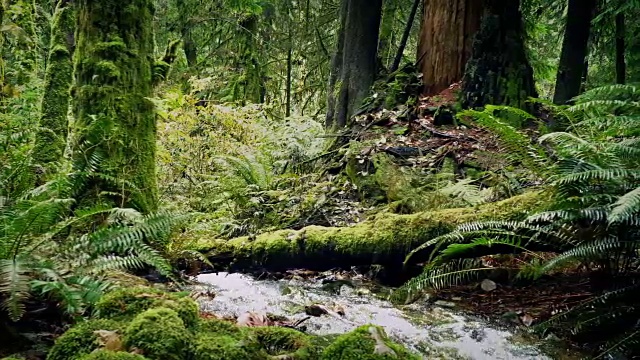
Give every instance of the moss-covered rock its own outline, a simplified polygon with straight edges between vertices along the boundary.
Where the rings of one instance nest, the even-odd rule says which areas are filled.
[[[195,327],[199,319],[199,309],[197,303],[191,299],[186,297],[181,297],[176,294],[167,293],[157,289],[146,287],[140,287],[138,288],[125,288],[116,290],[107,294],[100,299],[96,305],[96,309],[99,317],[110,319],[129,319],[138,314],[151,308],[166,307],[176,311],[187,327],[191,328]]]
[[[129,348],[136,348],[141,350],[147,358],[160,360],[185,360],[189,352],[189,345],[193,335],[186,328],[183,321],[179,316],[176,311],[168,308],[155,308],[147,310],[135,317],[133,321],[128,325],[124,335],[124,343]]]
[[[200,322],[196,331],[199,334],[224,335],[235,338],[240,338],[245,337],[246,333],[242,331],[236,324],[226,321],[218,319],[202,319]]]
[[[382,328],[371,325],[365,325],[349,333],[340,336],[324,350],[320,358],[322,360],[386,360],[391,359],[418,360],[422,357],[411,353],[399,345],[389,340]]]
[[[250,328],[260,346],[268,353],[275,356],[284,355],[288,355],[293,360],[311,360],[316,359],[320,356],[321,348],[314,342],[312,337],[293,329],[281,327],[258,327],[254,328]]]
[[[118,321],[103,319],[96,319],[81,323],[75,326],[58,338],[47,356],[47,360],[71,360],[78,359],[90,353],[94,350],[99,348],[98,336],[94,332],[99,330],[116,331],[121,334],[126,325]]]
[[[351,227],[337,228],[332,227],[310,226],[297,231],[284,230],[263,234],[254,239],[243,237],[230,240],[212,240],[208,234],[199,241],[199,250],[208,255],[212,261],[219,263],[226,261],[233,262],[236,269],[256,267],[278,270],[300,267],[317,269],[349,266],[379,264],[385,266],[400,267],[408,253],[432,238],[450,232],[458,225],[474,221],[485,221],[498,219],[509,220],[519,220],[535,209],[540,209],[546,206],[548,197],[539,192],[530,192],[503,201],[481,205],[475,207],[430,211],[407,215],[401,215],[385,213]],[[416,262],[421,262],[427,259],[415,256],[411,259]],[[425,249],[426,256],[430,255],[430,249]]]
[[[124,352],[116,352],[105,350],[100,350],[93,352],[80,358],[80,360],[145,360],[149,358],[147,358],[141,355]]]
[[[196,339],[193,348],[194,360],[264,360],[268,359],[266,352],[262,351],[254,344],[249,340],[236,338],[232,336],[208,333],[199,335]]]

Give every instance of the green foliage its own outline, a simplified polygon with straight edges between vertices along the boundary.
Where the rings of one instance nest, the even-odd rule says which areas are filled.
[[[185,327],[183,322],[175,311],[168,308],[155,308],[147,310],[135,317],[133,321],[128,325],[123,338],[125,345],[131,348],[135,347],[143,351],[146,356],[157,359],[176,360],[181,360],[185,359],[189,350],[188,345],[191,335]]]
[[[553,133],[542,136],[538,141],[551,146],[556,160],[549,179],[554,202],[548,211],[532,215],[523,222],[498,221],[465,224],[449,234],[430,240],[411,254],[431,249],[432,259],[422,275],[406,284],[397,296],[418,291],[426,287],[438,288],[476,280],[481,274],[498,269],[482,264],[482,257],[486,255],[527,253],[532,260],[520,270],[520,276],[536,279],[545,274],[563,270],[581,264],[599,276],[608,279],[606,286],[594,285],[601,294],[573,309],[555,316],[544,327],[560,323],[570,326],[576,338],[587,338],[606,353],[624,352],[631,353],[638,350],[638,334],[635,320],[640,313],[640,309],[635,302],[639,287],[633,281],[639,259],[640,243],[637,238],[640,223],[639,174],[637,126],[627,119],[636,117],[640,112],[637,106],[638,93],[635,85],[605,87],[589,91],[579,97],[576,104],[567,110],[573,121],[570,132]],[[555,252],[556,256],[544,262],[534,254],[538,251]]]

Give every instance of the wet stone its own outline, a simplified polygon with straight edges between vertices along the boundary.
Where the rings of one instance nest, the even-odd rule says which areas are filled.
[[[536,347],[527,345],[513,339],[513,333],[496,328],[481,320],[460,314],[448,307],[434,307],[424,302],[397,307],[378,297],[365,287],[352,288],[348,285],[341,286],[339,294],[324,290],[320,279],[300,281],[274,280],[256,280],[248,275],[219,273],[199,275],[198,279],[204,286],[213,287],[216,297],[199,299],[202,310],[221,317],[238,315],[247,312],[260,312],[284,316],[292,320],[305,318],[305,306],[320,304],[329,310],[329,314],[310,318],[304,322],[308,333],[316,335],[344,334],[366,324],[382,326],[391,339],[421,354],[428,359],[519,360],[548,359]],[[340,305],[344,315],[338,314],[333,306]],[[283,292],[283,283],[289,290]]]

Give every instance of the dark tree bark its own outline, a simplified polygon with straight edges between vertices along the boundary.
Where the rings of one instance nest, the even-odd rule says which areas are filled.
[[[553,102],[560,105],[569,103],[572,99],[580,93],[582,75],[584,71],[585,61],[588,51],[588,43],[590,35],[591,24],[597,1],[598,0],[568,0],[568,12],[559,66],[557,74],[555,90]]]
[[[392,65],[388,72],[395,72],[399,68],[409,37],[411,33],[417,12],[422,0],[414,0],[414,2],[401,39],[400,44],[395,57]]]
[[[180,29],[182,40],[183,49],[187,62],[188,67],[190,68],[194,67],[197,63],[197,47],[195,41],[193,40],[192,29],[191,31],[193,25],[191,19],[192,15],[186,4],[185,0],[178,0],[177,5],[178,11],[180,15]]]
[[[473,108],[483,107],[488,104],[506,105],[525,109],[528,98],[537,96],[533,75],[533,70],[527,58],[524,43],[524,29],[519,0],[485,0],[485,14],[483,18],[481,28],[474,39],[472,55],[466,66],[462,89],[462,102],[464,107]]]
[[[339,128],[349,125],[349,120],[367,96],[375,80],[377,72],[376,62],[380,22],[381,18],[382,0],[342,0],[341,15],[341,24],[337,44],[337,49],[333,59],[329,82],[326,124],[327,128]]]
[[[425,95],[434,95],[449,87],[453,83],[462,80],[467,62],[471,55],[473,37],[480,27],[484,5],[482,0],[424,0],[424,13],[419,42],[418,58],[419,68],[423,75],[424,91]]]
[[[616,27],[616,84],[626,84],[626,72],[625,49],[625,37],[626,33],[625,24],[625,17],[624,13],[617,14],[615,19]]]
[[[73,160],[76,172],[86,174],[79,178],[85,179],[83,189],[77,195],[80,205],[100,203],[116,206],[132,207],[146,213],[157,210],[157,193],[155,164],[156,144],[156,118],[153,107],[148,98],[152,96],[154,57],[153,24],[153,0],[78,0],[77,44],[75,62],[75,80],[73,92],[75,123],[74,130]]]
[[[36,136],[33,153],[34,160],[44,168],[36,180],[36,184],[41,184],[54,169],[51,165],[61,160],[65,149],[68,131],[68,122],[67,118],[70,104],[70,90],[73,78],[73,63],[72,59],[75,46],[75,9],[71,0],[59,0],[53,16],[51,28],[51,41],[44,81],[44,92],[41,103],[39,126]]]

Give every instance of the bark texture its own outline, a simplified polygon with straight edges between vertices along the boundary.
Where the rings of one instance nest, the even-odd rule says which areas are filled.
[[[524,44],[524,29],[519,0],[485,0],[485,13],[483,17],[481,28],[476,35],[473,44],[472,55],[466,66],[462,89],[462,107],[477,108],[490,104],[506,105],[525,109],[527,100],[531,97],[537,97],[533,75],[533,70],[528,60]]]
[[[156,119],[152,104],[148,99],[152,94],[154,58],[153,35],[153,0],[79,0],[78,5],[78,34],[75,60],[74,109],[75,118],[73,156],[75,170],[88,178],[84,183],[84,191],[76,196],[82,200],[112,205],[133,207],[144,212],[154,211],[157,207],[157,193],[155,164],[156,142]]]
[[[339,128],[349,125],[349,120],[367,96],[375,80],[377,72],[377,52],[382,6],[382,0],[342,0],[340,27],[337,44],[337,49],[333,58],[329,82],[326,123],[327,128]]]
[[[53,16],[51,28],[51,41],[44,81],[44,92],[41,102],[41,114],[33,152],[33,159],[43,167],[44,173],[36,182],[41,183],[54,169],[53,164],[61,160],[65,149],[68,132],[68,114],[70,103],[70,90],[73,78],[73,56],[75,45],[75,9],[71,0],[59,0]]]
[[[585,61],[588,51],[588,44],[591,27],[591,23],[597,2],[597,0],[569,0],[567,18],[555,88],[553,103],[561,105],[566,104],[572,99],[580,93],[581,85],[581,81],[585,66]]]
[[[406,256],[414,249],[432,238],[450,232],[458,225],[468,222],[500,219],[515,220],[525,217],[530,210],[544,208],[547,198],[536,192],[532,192],[499,202],[483,205],[473,208],[450,209],[406,215],[384,214],[351,227],[339,228],[312,226],[297,231],[285,230],[260,235],[253,239],[246,237],[229,240],[213,240],[206,234],[202,234],[199,243],[200,251],[206,254],[214,264],[231,265],[232,270],[266,269],[272,271],[283,271],[289,269],[302,268],[314,270],[327,270],[335,267],[366,266],[375,264],[397,269],[401,268]],[[429,254],[428,249],[411,257],[413,264],[425,261]]]
[[[453,83],[462,80],[467,62],[471,55],[473,37],[480,28],[484,5],[482,0],[425,0],[423,21],[420,34],[418,56],[420,69],[423,75],[424,91],[425,95],[434,95],[449,87]]]

